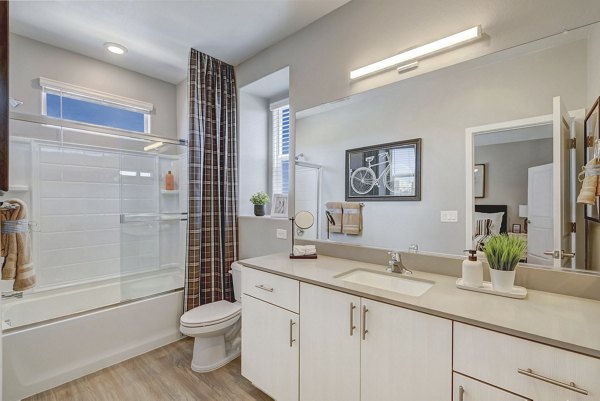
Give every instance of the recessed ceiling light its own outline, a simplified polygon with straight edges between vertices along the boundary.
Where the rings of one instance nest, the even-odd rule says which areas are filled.
[[[108,43],[104,43],[105,48],[110,52],[116,54],[121,55],[127,52],[127,48],[119,44],[110,42],[106,42]]]

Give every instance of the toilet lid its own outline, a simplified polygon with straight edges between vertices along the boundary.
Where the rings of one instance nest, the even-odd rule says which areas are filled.
[[[238,304],[223,300],[203,305],[202,305],[186,312],[182,316],[180,320],[182,325],[189,326],[203,326],[223,321],[240,313],[242,307]]]

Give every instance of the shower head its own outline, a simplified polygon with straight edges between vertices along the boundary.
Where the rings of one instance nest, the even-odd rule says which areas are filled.
[[[296,154],[295,159],[296,161],[300,161],[304,159],[304,153],[301,153],[297,155]]]
[[[9,104],[11,107],[16,108],[22,105],[23,103],[23,102],[12,97],[9,97]]]

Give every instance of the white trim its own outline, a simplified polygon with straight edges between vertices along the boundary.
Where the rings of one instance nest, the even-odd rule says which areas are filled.
[[[286,106],[289,107],[289,98],[286,97],[286,98],[276,101],[270,104],[270,111],[274,111],[275,110]]]
[[[39,85],[45,90],[51,90],[86,97],[108,103],[111,103],[116,105],[134,109],[149,114],[154,110],[153,104],[146,102],[95,90],[74,85],[42,77],[39,77]]]

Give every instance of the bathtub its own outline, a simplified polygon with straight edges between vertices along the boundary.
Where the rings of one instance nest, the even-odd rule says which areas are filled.
[[[24,295],[23,299],[3,299],[2,310],[3,327],[2,342],[3,401],[15,401],[51,388],[180,339],[179,318],[183,310],[183,275],[180,271],[148,275],[71,288],[65,288]]]

